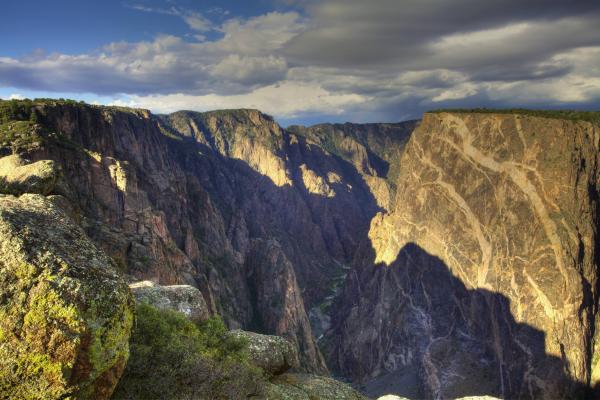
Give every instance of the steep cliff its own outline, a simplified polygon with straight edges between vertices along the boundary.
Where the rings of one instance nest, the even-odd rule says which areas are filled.
[[[229,110],[205,113],[181,112],[159,118],[146,111],[47,100],[30,102],[0,102],[0,155],[18,154],[34,162],[55,164],[61,172],[60,177],[48,176],[53,186],[43,194],[61,194],[66,199],[62,205],[96,243],[133,279],[149,279],[164,284],[188,284],[200,288],[211,312],[220,314],[231,328],[244,328],[286,336],[302,350],[301,370],[325,373],[327,369],[315,341],[307,310],[321,311],[335,293],[336,285],[344,277],[357,245],[368,232],[370,219],[379,209],[364,178],[349,161],[326,150],[302,136],[283,130],[269,117],[255,110]]]
[[[594,338],[598,293],[598,202],[600,125],[596,122],[515,114],[472,113],[428,113],[411,138],[402,157],[395,206],[391,214],[374,217],[369,234],[356,259],[356,273],[350,276],[338,301],[334,327],[327,335],[329,365],[333,370],[364,382],[372,393],[393,392],[410,396],[448,398],[485,393],[506,398],[560,398],[581,395],[586,384],[597,384],[591,377],[595,343]]]

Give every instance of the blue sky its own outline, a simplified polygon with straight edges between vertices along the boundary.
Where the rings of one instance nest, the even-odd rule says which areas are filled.
[[[0,17],[0,98],[66,97],[97,103],[148,108],[157,113],[171,112],[179,109],[256,108],[275,116],[284,125],[292,123],[396,121],[419,117],[425,110],[443,107],[511,107],[600,109],[600,4],[594,1],[518,0],[320,0],[205,1],[201,0],[77,1],[73,0],[27,1],[4,0]]]
[[[195,1],[191,0],[165,1],[125,1],[115,0],[93,1],[69,0],[35,1],[20,1],[6,0],[3,4],[0,16],[0,32],[4,38],[12,38],[3,42],[1,48],[3,56],[23,56],[35,49],[42,49],[47,52],[58,52],[72,55],[92,51],[110,42],[127,41],[134,42],[153,39],[159,34],[167,34],[183,36],[192,32],[177,16],[158,12],[140,12],[143,8],[168,11],[174,7],[201,13],[214,21],[224,20],[229,15],[246,18],[282,8],[269,1]]]

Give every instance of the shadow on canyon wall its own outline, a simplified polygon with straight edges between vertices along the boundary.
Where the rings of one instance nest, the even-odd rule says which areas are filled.
[[[526,324],[517,322],[511,312],[509,300],[502,294],[481,289],[469,290],[449,269],[442,260],[428,253],[413,242],[402,247],[395,261],[389,266],[368,264],[374,257],[373,249],[365,244],[359,265],[336,304],[337,314],[334,318],[334,329],[327,338],[329,349],[327,358],[334,373],[353,379],[363,377],[361,389],[370,396],[376,397],[386,394],[394,394],[412,399],[431,398],[455,398],[479,395],[487,395],[509,399],[534,398],[597,398],[598,391],[571,379],[570,367],[564,355],[553,355],[545,353],[546,333]]]

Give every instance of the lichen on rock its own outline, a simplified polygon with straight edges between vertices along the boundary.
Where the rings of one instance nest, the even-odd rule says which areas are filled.
[[[50,201],[41,195],[25,194],[19,197],[0,195],[0,361],[0,398],[23,399],[57,399],[61,398],[96,399],[109,399],[128,358],[128,342],[134,317],[132,299],[126,284],[116,271],[111,260],[96,248],[87,238],[84,232]]]

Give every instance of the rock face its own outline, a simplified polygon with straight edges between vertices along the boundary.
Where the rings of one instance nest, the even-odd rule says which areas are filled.
[[[586,384],[596,385],[591,376],[595,341],[594,334],[598,296],[598,157],[600,128],[593,123],[518,115],[442,113],[427,114],[408,144],[402,159],[395,207],[390,215],[380,215],[372,221],[369,237],[356,258],[357,272],[348,279],[328,338],[328,359],[333,370],[367,383],[372,394],[395,393],[406,396],[448,398],[484,393],[504,398],[558,398],[578,396]]]
[[[51,202],[41,195],[24,194],[20,198],[0,194],[0,398],[21,399],[56,399],[70,397],[81,399],[109,399],[128,359],[128,340],[133,321],[133,303],[125,282],[116,272],[112,261],[97,249],[86,237],[85,233]]]
[[[271,335],[264,335],[253,332],[238,330],[228,332],[231,336],[244,339],[248,345],[249,361],[256,366],[268,373],[274,375],[280,374],[294,368],[298,368],[299,364],[299,359],[297,350],[291,343],[282,337]]]
[[[162,286],[150,281],[143,281],[130,284],[129,287],[137,302],[145,302],[159,309],[168,309],[182,313],[191,320],[197,323],[205,322],[210,316],[210,313],[201,292],[195,287],[188,285],[176,285]]]
[[[305,137],[311,142],[317,144],[331,153],[349,162],[361,176],[364,180],[380,208],[388,210],[393,206],[396,189],[396,181],[399,172],[400,160],[407,142],[412,132],[418,125],[418,121],[409,121],[395,124],[321,124],[309,127],[293,126],[287,128],[292,132]]]
[[[286,337],[298,350],[301,365],[311,365],[312,372],[323,374],[328,374],[327,367],[314,339],[309,321],[304,308],[304,302],[294,274],[294,269],[278,242],[274,240],[254,240],[251,245],[252,249],[247,258],[248,273],[253,283],[249,288],[261,319],[255,322],[254,327],[260,331],[265,331]]]

